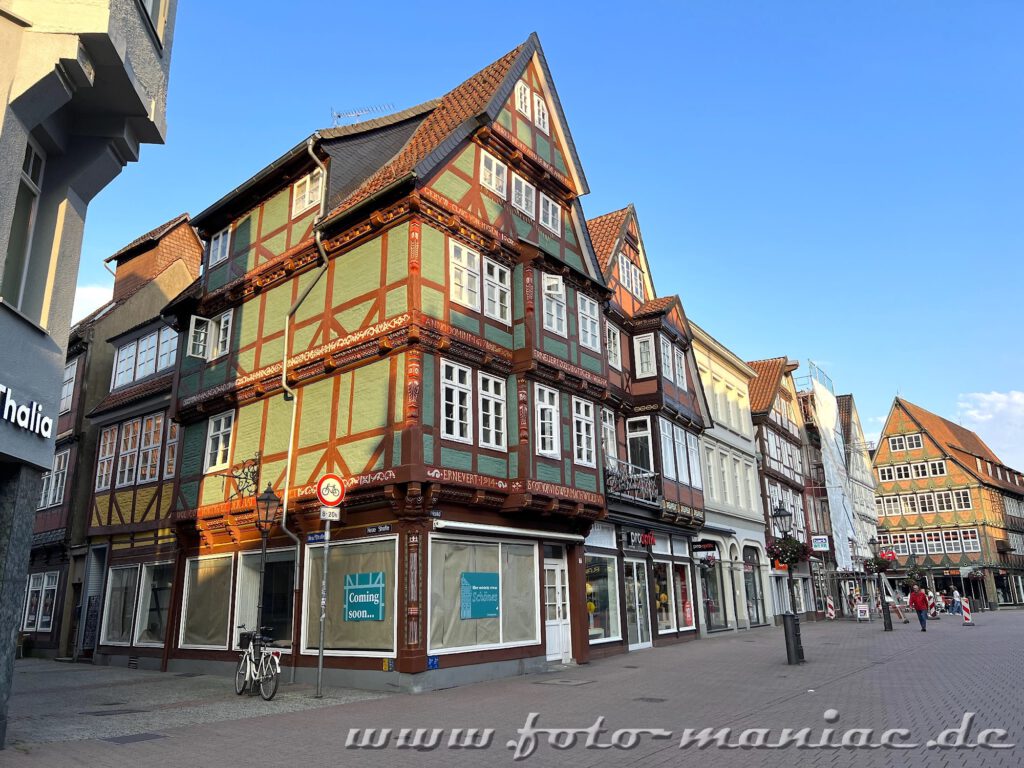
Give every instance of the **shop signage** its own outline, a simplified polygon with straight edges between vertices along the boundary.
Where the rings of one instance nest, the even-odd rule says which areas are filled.
[[[821,552],[826,552],[830,550],[829,542],[829,538],[826,534],[825,536],[812,536],[812,551]]]
[[[866,620],[870,620],[869,606],[865,603],[856,603],[856,621]]]
[[[51,438],[53,431],[53,420],[49,417],[43,415],[43,406],[35,401],[20,404],[15,400],[13,392],[8,386],[0,384],[0,418],[9,422],[23,430],[45,438]]]
[[[383,621],[385,617],[385,572],[346,573],[344,586],[345,606],[344,621]]]
[[[652,547],[656,544],[656,536],[650,531],[644,531],[633,529],[623,529],[623,547],[633,549],[648,549]]]
[[[495,572],[462,572],[460,580],[460,620],[473,619],[495,618],[499,616],[499,574]]]
[[[691,550],[694,552],[717,552],[718,545],[715,541],[702,539],[694,542],[691,546]]]

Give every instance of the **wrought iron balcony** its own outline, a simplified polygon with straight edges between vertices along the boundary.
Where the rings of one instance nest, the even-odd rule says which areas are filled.
[[[655,505],[660,504],[661,495],[660,474],[617,459],[608,458],[605,470],[606,495],[636,502]]]

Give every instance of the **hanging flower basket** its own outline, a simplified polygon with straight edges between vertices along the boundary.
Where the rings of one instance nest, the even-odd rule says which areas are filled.
[[[970,572],[967,578],[971,580],[979,581],[984,579],[984,573],[979,570],[974,570]]]
[[[766,552],[771,559],[787,566],[792,566],[809,559],[812,554],[812,548],[805,542],[787,535],[787,537],[773,539],[766,544]]]
[[[925,582],[925,571],[918,566],[911,566],[907,569],[903,584],[909,588],[915,585],[923,585]]]
[[[707,555],[707,556],[697,561],[700,567],[705,570],[709,570],[713,568],[717,563],[717,558],[713,555]]]
[[[889,570],[891,563],[889,559],[879,556],[875,556],[864,561],[864,570],[868,573],[883,573]]]

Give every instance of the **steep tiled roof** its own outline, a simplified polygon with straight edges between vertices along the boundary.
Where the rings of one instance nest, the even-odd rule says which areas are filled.
[[[785,357],[774,358],[754,361],[748,361],[747,364],[756,371],[757,377],[750,382],[750,394],[751,412],[755,414],[768,412],[772,406],[779,388],[782,376],[788,361]]]
[[[836,397],[843,436],[845,441],[849,442],[854,439],[851,433],[852,425],[852,415],[853,399],[852,394],[845,394]]]
[[[976,433],[926,410],[902,398],[896,400],[918,424],[953,456],[962,462],[967,469],[985,483],[1010,490],[1017,494],[1024,492],[1024,487],[997,478],[977,469],[976,458],[1003,467],[1007,467]]]
[[[156,243],[169,231],[180,224],[189,221],[189,215],[187,212],[181,214],[135,239],[115,253],[104,260],[106,262],[115,261],[127,254],[146,242]]]
[[[595,252],[602,272],[606,272],[610,264],[615,251],[615,247],[618,242],[632,206],[626,206],[625,208],[596,217],[587,221],[587,225]]]
[[[328,217],[333,217],[348,208],[363,201],[413,172],[416,166],[434,152],[449,135],[464,122],[483,113],[524,46],[520,45],[470,78],[441,98],[437,105],[427,118],[419,125],[408,141],[395,156],[331,211]]]
[[[678,296],[669,296],[652,299],[644,303],[633,315],[634,319],[652,316],[663,313],[674,303],[678,300]]]
[[[173,369],[155,378],[146,380],[134,385],[108,394],[87,416],[91,418],[108,411],[123,407],[150,397],[170,391],[174,374]]]

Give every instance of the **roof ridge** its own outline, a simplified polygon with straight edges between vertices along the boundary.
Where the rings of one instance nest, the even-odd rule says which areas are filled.
[[[441,98],[434,98],[397,112],[344,126],[335,126],[317,131],[321,137],[327,139],[334,139],[366,132],[407,120],[433,110],[440,104]]]
[[[173,218],[154,228],[133,240],[113,254],[104,259],[104,264],[115,260],[147,241],[155,241],[160,239],[172,229],[183,223],[189,222],[190,217],[188,212],[183,212]]]

